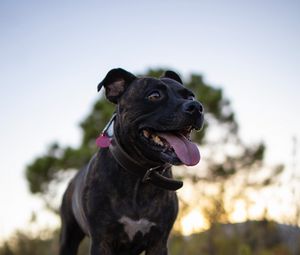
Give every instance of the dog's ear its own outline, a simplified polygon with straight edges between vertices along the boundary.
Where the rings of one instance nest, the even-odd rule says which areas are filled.
[[[127,88],[132,82],[132,81],[136,79],[136,76],[125,70],[120,68],[116,68],[109,71],[104,79],[99,83],[98,88],[98,92],[100,91],[103,86],[104,86],[106,95],[106,98],[110,101],[116,104],[117,104],[119,99],[125,91]]]
[[[180,83],[180,84],[184,84],[183,83],[179,75],[173,71],[167,70],[167,72],[166,70],[161,78],[169,78],[174,80]]]

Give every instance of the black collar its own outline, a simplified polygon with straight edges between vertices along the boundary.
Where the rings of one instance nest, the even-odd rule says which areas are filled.
[[[135,175],[142,178],[142,182],[149,182],[158,187],[169,190],[175,191],[183,186],[183,182],[181,181],[170,178],[164,176],[165,171],[171,167],[171,165],[167,163],[159,165],[154,163],[155,162],[150,163],[148,167],[143,166],[127,154],[121,147],[117,140],[114,136],[109,147],[109,149],[115,159],[119,164],[121,166],[126,170]]]

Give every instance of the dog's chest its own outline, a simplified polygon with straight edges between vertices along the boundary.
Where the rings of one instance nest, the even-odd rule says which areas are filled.
[[[150,232],[151,228],[157,224],[153,222],[152,222],[147,219],[143,218],[136,220],[134,220],[126,216],[123,216],[117,221],[123,225],[123,229],[124,231],[127,235],[130,241],[132,241],[137,233],[141,233],[143,236]]]

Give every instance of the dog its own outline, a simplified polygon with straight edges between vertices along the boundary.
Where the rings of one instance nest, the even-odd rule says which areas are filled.
[[[60,239],[60,255],[76,255],[81,240],[87,235],[90,239],[90,255],[137,255],[144,251],[149,255],[168,255],[167,241],[178,212],[178,199],[175,191],[183,185],[181,181],[173,179],[171,165],[196,165],[200,159],[200,154],[196,145],[189,140],[192,129],[200,130],[203,124],[203,106],[196,100],[194,95],[189,89],[185,88],[179,75],[172,71],[167,71],[160,79],[149,77],[138,77],[123,69],[117,68],[110,70],[98,87],[98,91],[104,86],[106,98],[116,105],[115,114],[107,127],[113,130],[112,138],[108,140],[108,144],[102,148],[95,154],[86,167],[79,171],[71,181],[64,194],[61,209],[62,225]]]

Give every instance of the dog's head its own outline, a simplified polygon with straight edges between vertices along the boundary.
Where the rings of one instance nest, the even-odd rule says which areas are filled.
[[[193,93],[183,86],[181,79],[174,71],[167,71],[160,79],[147,77],[139,78],[128,72],[119,68],[110,71],[99,85],[98,90],[104,85],[107,99],[117,105],[117,116],[115,122],[115,135],[124,150],[132,157],[138,161],[149,160],[161,163],[170,163],[174,165],[194,165],[198,163],[200,159],[200,155],[197,146],[190,141],[190,134],[193,129],[200,130],[203,124],[203,107],[195,98]]]

